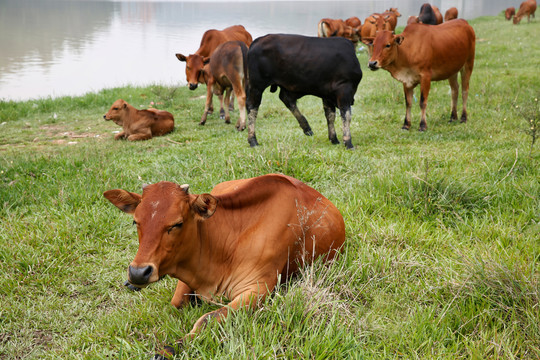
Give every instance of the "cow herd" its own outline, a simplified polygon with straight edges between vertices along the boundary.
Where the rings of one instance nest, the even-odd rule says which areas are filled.
[[[272,93],[279,89],[279,98],[294,116],[306,135],[314,134],[307,120],[297,107],[297,100],[307,94],[321,98],[331,143],[339,143],[334,125],[337,107],[343,122],[343,143],[348,150],[353,148],[350,130],[352,105],[362,74],[355,49],[360,41],[368,47],[370,70],[384,69],[403,84],[406,107],[403,129],[410,129],[413,89],[420,84],[421,131],[427,130],[426,109],[431,81],[449,80],[451,92],[450,122],[457,119],[458,75],[461,76],[462,98],[461,122],[466,122],[469,81],[474,66],[476,34],[466,20],[458,19],[457,8],[447,9],[444,18],[436,7],[424,3],[417,16],[409,17],[408,24],[400,35],[394,32],[400,14],[397,7],[368,16],[362,25],[357,16],[346,20],[322,19],[318,25],[318,37],[283,34],[270,34],[254,39],[241,24],[221,30],[209,30],[204,33],[198,51],[188,56],[179,53],[175,56],[186,65],[186,80],[191,91],[203,82],[207,88],[207,97],[200,124],[204,125],[212,109],[212,94],[220,97],[220,115],[230,124],[229,110],[236,96],[240,114],[235,128],[242,132],[247,126],[249,146],[258,146],[255,125],[263,93],[268,87]],[[256,306],[276,285],[316,258],[331,259],[340,251],[345,239],[344,220],[338,209],[320,193],[298,180],[284,175],[270,174],[249,179],[233,180],[216,185],[210,193],[192,195],[188,186],[162,182],[144,187],[142,195],[119,189],[105,191],[104,196],[123,212],[133,215],[139,238],[139,251],[128,269],[129,288],[140,289],[168,274],[179,280],[171,303],[178,308],[185,305],[193,295],[206,300],[221,296],[231,301],[228,305],[204,315],[196,322],[188,337],[194,336],[210,319],[224,319],[230,310]],[[124,128],[114,139],[143,140],[171,132],[175,126],[172,113],[152,109],[139,111],[119,98],[104,117]],[[526,15],[535,17],[536,1],[526,0],[514,16],[514,24]],[[174,355],[174,348],[167,347],[155,357],[161,359]],[[504,14],[509,18],[511,9]]]

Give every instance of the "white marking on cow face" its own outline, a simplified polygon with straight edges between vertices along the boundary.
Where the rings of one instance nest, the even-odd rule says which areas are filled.
[[[151,205],[154,210],[151,216],[152,220],[154,218],[157,213],[157,208],[160,202],[159,201],[155,201],[151,203]]]

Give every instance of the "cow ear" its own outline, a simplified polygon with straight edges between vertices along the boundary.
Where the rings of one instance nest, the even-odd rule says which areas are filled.
[[[179,53],[177,53],[175,54],[177,58],[179,61],[183,61],[183,62],[187,61],[187,58],[183,55]]]
[[[397,45],[401,45],[403,43],[404,39],[405,38],[401,35],[397,36],[396,36],[394,40],[395,41]]]
[[[142,196],[138,194],[129,192],[121,189],[107,190],[103,195],[114,205],[122,211],[129,214],[133,214],[136,208],[141,201]]]
[[[216,210],[217,204],[217,199],[213,196],[209,194],[205,193],[206,194],[201,194],[197,196],[192,200],[191,205],[192,210],[195,212],[196,217],[198,217],[198,220],[204,220],[212,216]]]

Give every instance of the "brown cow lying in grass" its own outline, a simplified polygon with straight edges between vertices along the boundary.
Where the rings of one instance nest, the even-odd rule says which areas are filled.
[[[170,132],[174,129],[174,118],[172,114],[166,111],[153,109],[139,110],[130,105],[122,99],[118,99],[113,104],[107,113],[103,116],[106,121],[111,120],[123,128],[123,131],[115,135],[115,140],[126,138],[131,141],[151,139],[154,136],[160,136]]]

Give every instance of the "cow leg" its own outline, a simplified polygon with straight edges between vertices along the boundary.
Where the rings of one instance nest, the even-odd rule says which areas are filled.
[[[350,130],[351,118],[351,109],[350,105],[345,107],[340,108],[340,112],[343,122],[343,140],[345,145],[347,149],[354,149],[354,147],[352,143]]]
[[[285,89],[281,88],[279,95],[279,97],[289,110],[293,114],[297,120],[305,135],[312,136],[313,134],[312,130],[307,120],[298,109],[296,104],[297,98]]]
[[[226,113],[225,115],[224,104],[224,97],[223,99],[224,94],[222,92],[220,96],[219,94],[218,96],[220,103],[220,119],[225,119]]]
[[[170,304],[174,306],[174,307],[179,308],[183,306],[188,303],[193,292],[191,288],[186,284],[183,282],[179,280],[174,294]]]
[[[328,126],[328,137],[332,144],[339,144],[339,139],[338,141],[337,137],[334,124],[335,122],[335,106],[329,102],[323,99],[323,106]]]
[[[470,77],[472,73],[473,63],[474,60],[469,60],[465,65],[461,72],[461,76],[462,98],[462,104],[463,108],[460,122],[463,123],[467,122],[467,103],[469,88],[469,83]]]
[[[452,120],[457,120],[457,103],[459,88],[459,86],[457,78],[457,73],[453,75],[448,79],[451,90],[451,111],[450,122],[454,121]]]
[[[130,141],[147,140],[152,138],[152,134],[150,128],[142,130],[138,130],[140,131],[139,133],[130,135],[127,139]]]
[[[421,119],[419,129],[419,131],[423,131],[427,130],[426,113],[426,112],[428,97],[430,89],[431,79],[427,77],[423,76],[421,80],[421,92],[420,101],[421,115]]]
[[[231,91],[230,96],[229,109],[230,111],[234,111],[234,100],[235,94],[236,93],[232,92]]]
[[[252,148],[259,145],[256,138],[255,129],[255,125],[259,107],[262,99],[262,91],[257,89],[251,88],[249,90],[249,96],[247,99],[247,109],[249,109],[248,116],[248,142]]]
[[[411,111],[413,96],[414,87],[408,87],[404,83],[404,90],[406,106],[406,113],[404,123],[402,127],[402,129],[407,130],[409,130],[411,126]]]
[[[229,110],[230,100],[231,88],[226,88],[223,95],[222,96],[224,103],[224,107],[223,105],[225,123],[227,124],[231,124]]]
[[[236,96],[238,102],[239,112],[239,118],[236,124],[236,129],[239,131],[243,131],[246,127],[246,95],[242,86],[241,88],[233,87],[234,93]]]
[[[208,114],[211,114],[213,111],[212,103],[213,89],[213,82],[209,81],[207,84],[207,91],[205,107],[203,114],[200,121],[199,125],[205,125],[207,118]]]

